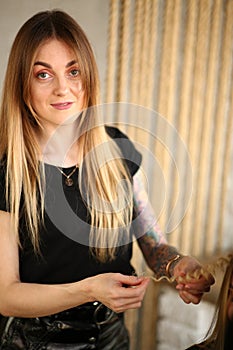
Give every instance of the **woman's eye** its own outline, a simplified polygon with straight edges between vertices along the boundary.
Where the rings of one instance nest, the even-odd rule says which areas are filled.
[[[46,72],[40,72],[42,73],[38,73],[37,76],[39,79],[44,80],[50,77],[50,75]]]
[[[76,69],[72,69],[70,72],[70,74],[72,77],[76,77],[80,75],[80,70]]]

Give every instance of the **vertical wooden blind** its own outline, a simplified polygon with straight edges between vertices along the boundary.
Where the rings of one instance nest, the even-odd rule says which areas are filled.
[[[135,114],[131,113],[116,117],[115,121],[121,123],[123,118],[125,129],[137,144],[146,144],[157,160],[164,179],[165,198],[159,218],[160,226],[165,232],[173,209],[178,213],[179,222],[167,236],[170,243],[175,245],[184,253],[202,257],[218,254],[231,247],[233,242],[233,229],[230,233],[225,227],[232,227],[231,223],[226,224],[225,219],[232,220],[227,205],[233,197],[233,176],[232,172],[233,149],[233,0],[110,0],[109,21],[108,56],[105,102],[109,103],[122,102],[139,106],[144,106],[146,112],[153,111],[149,120],[145,120],[147,130],[152,131],[144,133],[143,128],[130,128],[129,124],[135,124]],[[140,346],[140,339],[145,339],[145,332],[155,339],[149,323],[141,325],[141,330],[136,328],[137,318],[143,319],[143,313],[149,307],[145,304],[144,309],[130,318],[133,331],[133,342],[132,349],[154,349],[153,340]],[[156,182],[158,168],[149,166],[144,170],[148,173],[148,178],[153,180],[150,186],[150,198],[155,208],[159,197]],[[180,152],[176,142],[180,138],[184,143],[188,154]],[[161,119],[166,127],[159,127]],[[143,109],[138,108],[143,120]],[[191,163],[191,172],[187,170]],[[155,141],[153,134],[158,136]]]
[[[222,251],[222,243],[226,233],[223,231],[227,196],[227,182],[232,181],[229,172],[232,155],[232,132],[233,110],[232,98],[233,88],[233,0],[111,0],[110,5],[108,55],[108,65],[105,102],[124,102],[136,104],[153,110],[167,120],[175,129],[187,148],[192,168],[192,183],[187,181],[185,169],[185,159],[183,168],[176,169],[171,164],[172,160],[164,144],[160,142],[149,142],[150,134],[144,135],[140,129],[132,133],[132,137],[137,141],[142,139],[149,144],[162,169],[166,185],[166,197],[162,214],[159,219],[162,229],[166,230],[166,226],[176,201],[178,192],[189,193],[192,185],[192,196],[183,218],[173,232],[168,235],[168,239],[186,253],[202,256]],[[131,115],[123,117],[125,122],[131,122]],[[181,189],[176,172],[183,180]],[[156,127],[151,117],[151,130]],[[151,193],[151,198],[155,205],[156,199]],[[166,134],[168,130],[158,129]],[[156,179],[156,173],[151,177]]]

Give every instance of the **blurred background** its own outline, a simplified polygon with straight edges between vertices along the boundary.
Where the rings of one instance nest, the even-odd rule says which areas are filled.
[[[85,31],[94,49],[100,73],[101,87],[101,102],[106,106],[106,120],[117,125],[131,137],[144,156],[143,167],[151,200],[161,228],[165,233],[169,242],[177,247],[184,254],[191,254],[205,263],[213,261],[232,249],[233,241],[232,219],[233,215],[233,8],[233,0],[39,0],[0,0],[0,89],[2,84],[9,52],[13,40],[20,26],[32,15],[41,10],[56,8],[65,10],[78,21]],[[138,311],[127,312],[127,321],[131,336],[131,350],[181,350],[202,338],[208,328],[219,287],[219,282],[198,306],[184,304],[178,297],[174,287],[165,282],[159,283],[151,283],[142,308]],[[134,263],[139,272],[147,271],[142,257],[135,243]]]

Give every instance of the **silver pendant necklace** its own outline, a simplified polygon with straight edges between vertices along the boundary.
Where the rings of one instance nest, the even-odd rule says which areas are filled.
[[[65,182],[65,184],[69,187],[73,186],[74,183],[72,179],[71,178],[72,175],[74,174],[78,167],[78,165],[77,163],[75,167],[71,172],[71,173],[67,175],[60,167],[57,167],[57,168],[60,172],[60,173],[66,177]]]

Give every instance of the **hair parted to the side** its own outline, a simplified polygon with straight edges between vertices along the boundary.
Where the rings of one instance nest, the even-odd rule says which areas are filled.
[[[39,251],[39,226],[43,220],[44,204],[44,170],[40,158],[40,150],[35,134],[36,128],[41,128],[38,116],[31,105],[30,92],[30,81],[35,57],[40,46],[50,39],[61,40],[73,50],[77,58],[80,70],[82,86],[84,93],[84,110],[99,104],[99,82],[97,66],[92,48],[84,32],[74,19],[61,10],[41,11],[29,19],[20,29],[13,43],[10,54],[4,83],[0,115],[0,159],[6,161],[6,198],[12,217],[14,231],[18,232],[20,212],[20,202],[22,194],[24,198],[24,215],[35,251]],[[85,175],[85,179],[80,170],[80,183],[85,184],[87,202],[91,215],[91,233],[92,249],[99,260],[103,261],[114,258],[118,227],[124,227],[127,234],[132,215],[132,189],[130,183],[130,177],[120,157],[120,151],[113,143],[109,142],[103,125],[98,125],[97,116],[93,117],[93,113],[83,113],[83,125],[88,125],[88,131],[82,134],[82,158],[85,162]],[[108,152],[112,152],[111,163],[107,159],[103,168],[98,159],[100,152],[97,145],[108,143]],[[118,199],[118,208],[112,207],[109,213],[105,213],[105,202],[108,201],[110,206],[113,199],[119,195],[116,188],[125,179],[127,184]],[[91,187],[95,182],[98,194]],[[111,235],[112,228],[116,230],[116,235]],[[102,231],[107,231],[111,234],[102,235]],[[91,157],[84,157],[89,153]]]

